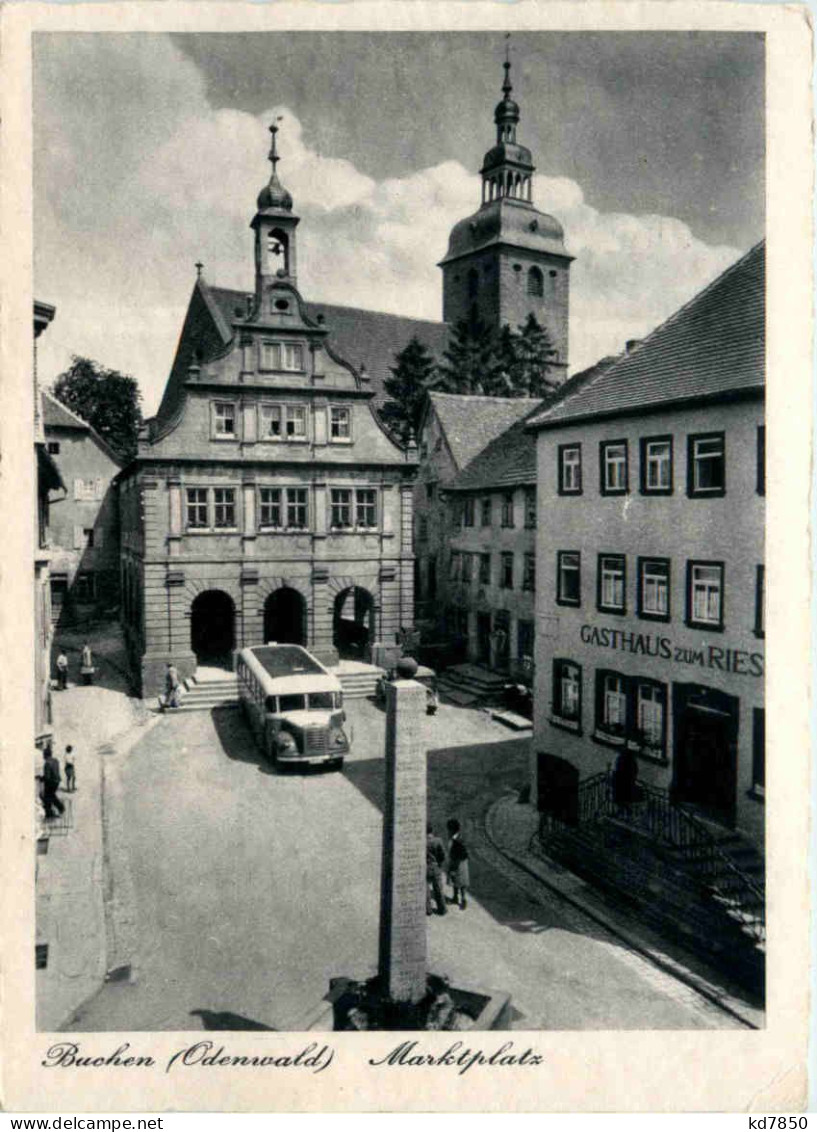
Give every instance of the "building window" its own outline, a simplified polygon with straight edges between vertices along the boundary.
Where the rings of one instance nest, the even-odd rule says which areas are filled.
[[[60,455],[60,442],[56,441],[47,441],[47,452],[52,455]]]
[[[480,585],[490,585],[491,579],[491,557],[490,553],[481,553],[479,556],[479,581]]]
[[[625,588],[626,584],[626,560],[624,555],[598,555],[598,585],[597,604],[600,611],[622,614],[626,612]]]
[[[288,405],[286,408],[286,436],[288,440],[302,440],[306,439],[306,407],[302,405]]]
[[[492,520],[492,501],[490,496],[482,497],[481,504],[481,527],[487,527],[491,526]]]
[[[470,585],[472,581],[472,555],[466,551],[462,556],[462,580],[463,584]]]
[[[449,562],[449,580],[454,581],[459,581],[461,572],[461,555],[459,551],[451,551]]]
[[[81,478],[74,478],[74,501],[90,502],[103,499],[103,481],[99,476],[98,478],[85,480]]]
[[[521,619],[518,622],[517,634],[518,632],[518,643],[517,656],[520,661],[532,667],[534,654],[535,640],[535,630],[534,621]]]
[[[260,409],[261,420],[260,425],[260,435],[261,439],[281,440],[283,433],[283,406],[275,404],[261,404]]]
[[[475,499],[472,497],[466,497],[463,502],[462,525],[470,528],[474,526],[475,510]]]
[[[282,495],[281,489],[273,488],[260,488],[260,526],[269,528],[280,529],[282,525],[282,509],[281,505]]]
[[[655,681],[635,678],[635,741],[643,753],[648,753],[654,757],[664,758],[666,751],[666,686]]]
[[[625,677],[613,672],[598,670],[596,674],[596,691],[597,697],[595,731],[622,741],[625,739],[627,727],[627,686]]]
[[[524,559],[522,589],[526,591],[535,591],[535,552],[525,552]]]
[[[553,666],[552,713],[551,720],[558,723],[567,723],[578,731],[581,719],[581,666],[564,659],[554,659]]]
[[[688,576],[687,623],[693,627],[723,629],[723,584],[724,568],[722,563],[689,561],[687,565]]]
[[[763,799],[765,792],[765,708],[753,708],[753,739],[752,762],[752,787],[750,794],[759,799]]]
[[[344,489],[331,489],[331,526],[332,530],[345,529],[352,529],[352,490]]]
[[[236,526],[235,488],[213,488],[214,514],[214,527],[220,529],[237,527]]]
[[[215,401],[213,405],[213,422],[214,436],[218,438],[227,438],[234,439],[236,434],[235,404],[230,402]]]
[[[514,528],[514,509],[513,504],[514,500],[513,493],[505,493],[502,498],[501,523],[501,528]]]
[[[344,407],[332,406],[330,410],[330,435],[332,442],[343,443],[351,440],[351,413],[349,407]]]
[[[580,553],[575,551],[558,551],[557,556],[557,586],[556,600],[559,605],[580,606]]]
[[[501,563],[500,568],[500,588],[509,589],[513,589],[513,578],[514,554],[511,552],[502,552],[500,556]]]
[[[357,489],[355,493],[356,526],[361,529],[373,529],[377,527],[377,495],[375,489]]]
[[[688,493],[689,497],[720,496],[725,495],[725,433],[720,433],[688,436]]]
[[[88,528],[83,528],[82,533],[82,539],[83,547],[87,549],[94,549],[94,530],[93,526]]]
[[[188,529],[203,529],[208,527],[208,493],[206,488],[187,488],[186,493],[186,508],[187,512],[186,525]]]
[[[757,438],[756,459],[757,463],[756,482],[756,489],[758,494],[765,495],[765,425],[760,425],[757,429]]]
[[[262,343],[261,356],[261,369],[288,372],[304,372],[304,349],[302,344],[287,342],[270,342],[266,341]]]
[[[535,529],[537,524],[537,496],[535,487],[529,487],[525,489],[524,505],[525,513],[525,519],[524,524],[527,529]]]
[[[287,488],[287,528],[293,530],[305,530],[308,526],[308,488]]]
[[[626,440],[600,442],[600,490],[603,495],[623,494],[628,491],[628,448]]]
[[[638,558],[638,616],[645,619],[668,621],[670,617],[670,563],[669,559]]]
[[[672,478],[672,436],[641,438],[641,494],[670,495],[673,489]]]
[[[538,267],[534,266],[529,269],[527,276],[527,294],[532,297],[542,297],[544,293],[544,282],[541,270]]]
[[[764,638],[765,634],[765,569],[764,565],[757,565],[756,570],[755,599],[755,624],[754,629],[755,635],[759,638]]]
[[[76,575],[73,590],[73,596],[75,601],[79,604],[88,604],[93,603],[96,599],[96,575],[92,572],[81,572]]]
[[[559,495],[582,494],[581,444],[572,444],[570,445],[560,445],[558,451],[558,491]]]

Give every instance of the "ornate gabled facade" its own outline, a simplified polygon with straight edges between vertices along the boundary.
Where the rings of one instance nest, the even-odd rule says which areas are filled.
[[[401,448],[382,426],[372,406],[375,393],[367,372],[345,361],[332,346],[331,319],[312,318],[297,288],[297,218],[292,199],[277,175],[276,125],[272,127],[271,180],[260,192],[252,225],[255,235],[255,291],[250,297],[208,286],[200,268],[160,411],[143,431],[136,460],[121,476],[123,625],[144,696],[159,691],[165,664],[172,659],[184,677],[208,661],[229,667],[235,649],[272,640],[303,643],[331,663],[339,654],[362,655],[373,640],[388,639],[414,619],[411,491],[417,463],[414,447]]]
[[[525,322],[530,314],[547,330],[554,348],[550,371],[564,379],[568,366],[569,272],[573,257],[566,252],[563,228],[557,219],[536,209],[533,203],[533,166],[531,151],[517,142],[516,131],[520,116],[519,105],[511,98],[510,63],[506,58],[503,97],[495,108],[496,143],[485,155],[482,168],[482,199],[479,211],[457,223],[451,231],[447,253],[440,264],[443,274],[443,318],[450,326],[461,320],[478,320],[497,330],[509,324],[513,329]]]

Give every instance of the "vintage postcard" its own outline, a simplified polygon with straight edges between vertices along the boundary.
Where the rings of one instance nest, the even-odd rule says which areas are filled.
[[[809,880],[808,501],[811,400],[811,32],[805,8],[777,4],[13,4],[2,9],[2,486],[4,501],[2,1103],[7,1110],[448,1111],[801,1111],[806,1099]]]

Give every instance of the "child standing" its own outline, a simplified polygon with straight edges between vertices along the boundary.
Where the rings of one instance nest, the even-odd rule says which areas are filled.
[[[467,907],[467,900],[466,895],[470,885],[469,854],[461,835],[461,827],[459,821],[453,818],[448,820],[447,827],[449,836],[448,861],[449,880],[453,890],[453,902],[463,910]]]

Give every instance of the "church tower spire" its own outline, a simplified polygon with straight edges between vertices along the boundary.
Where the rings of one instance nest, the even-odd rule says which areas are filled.
[[[280,116],[270,125],[271,143],[268,159],[273,167],[269,181],[262,189],[257,198],[257,211],[251,225],[255,232],[256,310],[261,310],[265,294],[276,282],[285,281],[293,286],[297,285],[295,230],[299,222],[299,217],[293,214],[293,197],[278,178],[277,166],[282,159],[277,148]]]
[[[533,203],[533,175],[535,171],[531,151],[516,140],[521,109],[513,97],[510,52],[507,37],[501,98],[494,111],[496,142],[485,154],[481,170],[482,196],[480,207],[474,214],[459,221],[451,231],[447,252],[440,264],[443,274],[443,320],[451,325],[461,322],[481,323],[496,331],[509,324],[515,330],[532,316],[548,333],[554,348],[551,369],[565,377],[567,371],[570,256],[565,248],[563,228],[556,218],[538,210]]]

